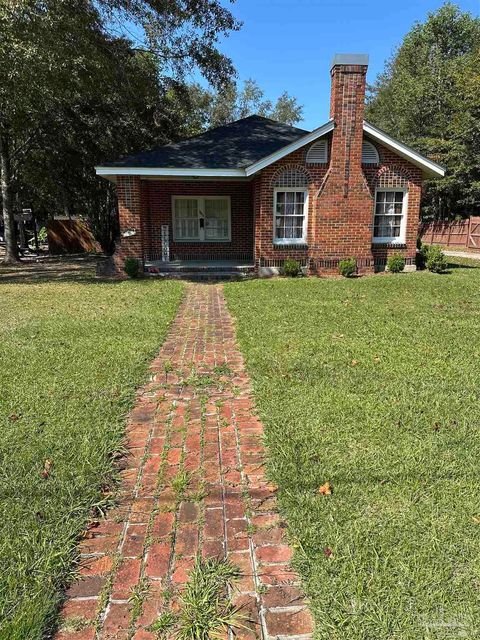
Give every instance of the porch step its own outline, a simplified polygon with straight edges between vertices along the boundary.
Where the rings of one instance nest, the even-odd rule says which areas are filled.
[[[181,270],[177,271],[171,271],[145,272],[145,275],[149,277],[160,277],[170,279],[210,282],[215,281],[227,281],[242,280],[253,277],[254,273],[253,272],[244,272],[237,270],[222,271],[214,270],[216,271],[207,270],[185,271]]]
[[[175,260],[170,262],[158,261],[150,261],[145,263],[145,273],[149,276],[156,276],[179,279],[211,281],[216,280],[238,280],[253,276],[255,272],[254,264],[247,261],[237,260]]]

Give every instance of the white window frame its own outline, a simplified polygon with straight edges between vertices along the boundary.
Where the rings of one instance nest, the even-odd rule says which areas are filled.
[[[303,245],[307,243],[308,210],[309,200],[309,193],[307,188],[303,187],[276,187],[274,190],[273,215],[273,243],[276,245]],[[303,218],[302,238],[276,238],[276,227],[277,205],[277,194],[280,192],[303,192],[305,195]]]
[[[405,244],[406,240],[406,230],[408,207],[408,188],[404,187],[378,187],[375,191],[375,197],[373,210],[372,241],[375,244],[399,244],[397,245]],[[402,217],[400,231],[400,236],[394,237],[377,237],[374,235],[375,231],[375,222],[377,199],[377,194],[380,192],[403,192]]]
[[[227,243],[231,242],[231,196],[227,195],[223,196],[204,196],[174,195],[172,198],[172,236],[174,242],[183,243]],[[203,212],[203,217],[205,221],[205,200],[226,200],[228,204],[228,238],[211,239],[205,237],[205,223],[203,229],[201,229],[199,224],[199,237],[190,239],[177,236],[176,231],[175,218],[176,206],[175,204],[177,200],[197,200],[197,208],[199,213]]]

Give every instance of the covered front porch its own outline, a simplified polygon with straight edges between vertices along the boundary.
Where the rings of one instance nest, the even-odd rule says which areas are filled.
[[[246,266],[254,266],[254,221],[252,183],[246,180],[224,180],[206,181],[181,179],[183,180],[153,180],[144,182],[144,196],[147,203],[143,237],[143,260],[147,271],[159,271],[163,273],[198,271],[234,271]]]

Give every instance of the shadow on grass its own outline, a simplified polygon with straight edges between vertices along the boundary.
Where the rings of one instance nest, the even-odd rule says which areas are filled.
[[[5,284],[42,284],[56,282],[66,282],[91,284],[120,283],[121,279],[102,277],[96,277],[96,268],[99,263],[104,262],[106,257],[87,255],[85,256],[68,256],[50,257],[39,259],[22,259],[19,264],[11,265],[4,265],[0,260],[0,285]],[[138,282],[144,282],[140,278]]]
[[[461,262],[448,262],[448,268],[449,270],[460,269],[479,269],[480,267],[480,261],[476,263],[469,259],[465,259],[466,261],[465,263]]]

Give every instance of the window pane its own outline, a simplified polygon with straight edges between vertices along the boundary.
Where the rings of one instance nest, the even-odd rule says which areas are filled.
[[[219,199],[205,199],[205,239],[217,240],[228,239],[229,235],[229,224],[228,203],[228,199]]]
[[[175,234],[178,239],[197,239],[199,236],[198,209],[198,203],[196,199],[178,199],[174,201],[175,203],[175,218],[174,222],[175,228]]]

